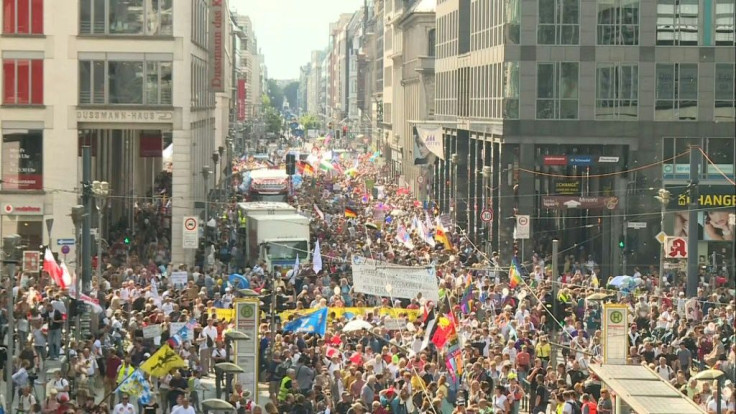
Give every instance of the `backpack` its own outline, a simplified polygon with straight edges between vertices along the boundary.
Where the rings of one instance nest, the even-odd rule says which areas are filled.
[[[570,405],[572,409],[572,414],[582,414],[582,411],[580,405],[576,402],[566,402],[566,404]]]

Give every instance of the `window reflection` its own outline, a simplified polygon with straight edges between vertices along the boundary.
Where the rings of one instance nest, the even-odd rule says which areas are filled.
[[[599,64],[597,70],[596,81],[597,85],[596,94],[596,117],[599,119],[635,119],[638,115],[638,65],[624,65],[609,63],[611,64]]]
[[[734,45],[735,41],[734,36],[734,23],[736,12],[736,0],[716,0],[715,11],[715,23],[714,27],[715,35],[715,44],[719,46],[728,45]]]
[[[79,104],[133,104],[156,105],[172,105],[172,62],[162,61],[112,61],[79,61]]]
[[[80,34],[115,35],[171,35],[173,31],[173,0],[80,0]]]
[[[657,64],[656,73],[657,78],[656,89],[655,120],[697,120],[698,80],[698,64]]]
[[[637,45],[639,42],[638,38],[639,26],[639,0],[598,0],[598,23],[597,42],[601,45]]]
[[[728,121],[733,122],[736,118],[735,110],[736,90],[736,85],[734,72],[736,68],[734,64],[716,64],[715,77],[715,103],[714,120],[719,121]]]
[[[698,45],[699,25],[699,0],[658,0],[657,5],[657,45]]]
[[[556,63],[542,63],[538,64],[537,73],[538,77],[537,82],[537,119],[577,119],[578,115],[578,63],[566,62]]]

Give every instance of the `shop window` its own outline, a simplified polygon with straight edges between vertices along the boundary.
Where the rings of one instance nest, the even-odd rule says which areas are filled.
[[[173,0],[80,0],[80,34],[105,35],[124,35],[167,36],[171,36],[173,32]]]
[[[30,35],[28,34],[38,35],[43,34],[43,0],[3,0],[3,33],[11,35],[15,34]]]
[[[43,130],[4,129],[2,147],[2,190],[43,190]]]
[[[3,105],[42,105],[44,93],[43,70],[43,59],[3,59]]]

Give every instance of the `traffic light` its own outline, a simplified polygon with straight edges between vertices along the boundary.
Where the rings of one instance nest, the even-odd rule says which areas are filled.
[[[618,245],[621,250],[624,250],[625,248],[625,238],[624,236],[620,236]]]
[[[2,242],[2,248],[4,255],[3,261],[7,261],[16,262],[20,260],[21,235],[14,234],[3,237]]]
[[[125,236],[124,240],[124,244],[126,245],[130,245],[131,241],[129,237],[127,236]]]

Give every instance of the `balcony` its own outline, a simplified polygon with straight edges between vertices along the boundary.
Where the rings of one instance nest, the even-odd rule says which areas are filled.
[[[435,56],[421,56],[417,58],[417,64],[415,70],[422,75],[430,75],[434,74],[435,70]]]

